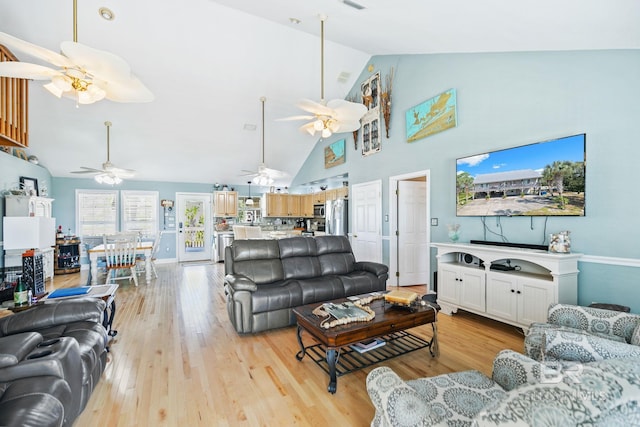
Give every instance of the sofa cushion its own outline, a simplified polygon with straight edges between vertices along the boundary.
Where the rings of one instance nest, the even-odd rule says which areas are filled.
[[[337,275],[348,274],[354,270],[355,258],[352,252],[350,244],[348,240],[345,236],[320,236],[316,238],[317,251],[322,275]]]
[[[372,273],[360,270],[362,271],[355,271],[339,276],[344,288],[345,295],[359,295],[377,291],[381,291],[385,289],[380,287],[380,279]]]
[[[43,427],[67,425],[71,425],[73,417],[69,409],[72,405],[72,392],[67,382],[60,378],[47,376],[25,378],[0,384],[0,425],[10,427],[16,426],[25,427]]]
[[[322,302],[345,297],[345,293],[343,285],[339,277],[335,276],[324,276],[310,279],[298,280],[298,283],[302,291],[302,304],[309,304],[317,302]]]
[[[278,282],[284,280],[284,275],[281,261],[279,257],[279,249],[278,242],[274,240],[239,240],[232,243],[231,250],[233,257],[233,273],[246,276],[258,285]]]
[[[303,237],[293,237],[278,240],[284,275],[284,279],[305,279],[317,277],[321,275],[320,264],[317,256],[317,247],[314,239]]]
[[[251,293],[252,307],[252,313],[262,313],[282,309],[295,307],[301,305],[303,300],[301,287],[297,281],[296,280],[258,286],[257,290]]]

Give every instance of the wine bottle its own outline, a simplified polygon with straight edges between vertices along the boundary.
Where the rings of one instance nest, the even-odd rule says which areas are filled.
[[[16,285],[14,289],[14,307],[22,307],[28,305],[29,301],[28,300],[28,289],[23,280],[20,276]]]

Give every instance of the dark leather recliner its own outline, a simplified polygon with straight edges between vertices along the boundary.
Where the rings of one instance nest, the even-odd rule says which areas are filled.
[[[42,304],[28,310],[0,319],[0,392],[5,392],[0,398],[0,425],[71,425],[84,408],[95,385],[103,372],[106,362],[107,333],[101,322],[106,303],[100,299],[86,298],[59,301]],[[31,398],[20,393],[27,393],[27,385],[36,382],[43,379],[42,386],[34,390]],[[40,408],[47,408],[52,414],[39,414]],[[16,414],[17,420],[5,415],[9,413]],[[26,419],[21,420],[25,413],[31,414]],[[47,388],[53,393],[47,396]],[[62,386],[58,380],[63,381],[66,387]]]
[[[225,251],[225,292],[227,296],[227,310],[231,321],[238,333],[253,333],[296,324],[292,309],[296,306],[385,290],[388,276],[388,266],[372,262],[356,262],[348,239],[343,236],[323,236],[319,237],[295,237],[278,240],[235,240]]]

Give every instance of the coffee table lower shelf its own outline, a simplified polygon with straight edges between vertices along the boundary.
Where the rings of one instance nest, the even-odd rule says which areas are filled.
[[[375,348],[363,353],[357,351],[348,346],[341,347],[337,353],[335,366],[336,372],[336,376],[341,376],[367,367],[423,348],[431,347],[432,341],[427,341],[405,331],[400,331],[390,334],[378,337],[386,341],[385,345]],[[305,353],[319,366],[328,374],[331,375],[329,364],[327,360],[327,348],[322,344],[316,344],[305,348]],[[304,355],[301,351],[297,356],[300,361]],[[434,351],[430,348],[432,355],[434,355]]]

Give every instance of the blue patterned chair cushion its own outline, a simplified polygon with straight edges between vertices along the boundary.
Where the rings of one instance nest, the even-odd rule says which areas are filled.
[[[476,370],[442,375],[405,382],[388,367],[382,367],[372,370],[367,377],[367,390],[376,411],[371,425],[388,427],[417,426],[511,426],[515,425],[560,426],[625,426],[640,425],[640,358],[610,359],[586,364],[563,362],[552,364],[558,368],[549,370],[551,364],[542,364],[509,350],[499,353],[494,362],[494,380],[507,379],[506,383],[515,386],[510,391],[503,390],[498,382],[493,381]]]
[[[544,353],[545,334],[549,331],[560,331],[587,334],[591,336],[621,343],[632,343],[634,335],[640,325],[640,315],[610,310],[564,304],[553,304],[549,307],[547,323],[532,323],[527,332],[524,344],[524,351],[526,355],[536,360],[553,360],[554,358]],[[640,330],[635,341],[640,342]],[[598,360],[597,357],[591,360]]]
[[[582,331],[578,332],[559,330],[552,330],[550,329],[545,331],[544,354],[545,360],[560,360],[581,362],[583,363],[614,358],[640,357],[640,347],[617,341],[593,335]]]
[[[630,342],[630,344],[638,346],[640,346],[640,324],[638,324],[634,330]]]
[[[586,425],[609,426],[637,425],[640,421],[640,409],[637,402],[640,398],[640,359],[631,359],[613,359],[582,365],[577,365],[580,369],[572,369],[571,374],[561,376],[559,381],[551,381],[525,385],[518,388],[516,392],[510,393],[500,401],[494,401],[477,416],[477,426],[518,425],[570,426]]]
[[[395,426],[431,425],[468,426],[473,425],[473,419],[486,405],[505,396],[507,390],[532,382],[537,382],[544,365],[525,356],[509,350],[504,350],[498,354],[494,361],[493,380],[476,370],[446,374],[428,378],[404,381],[387,366],[373,369],[367,377],[367,391],[377,411],[371,426]]]

